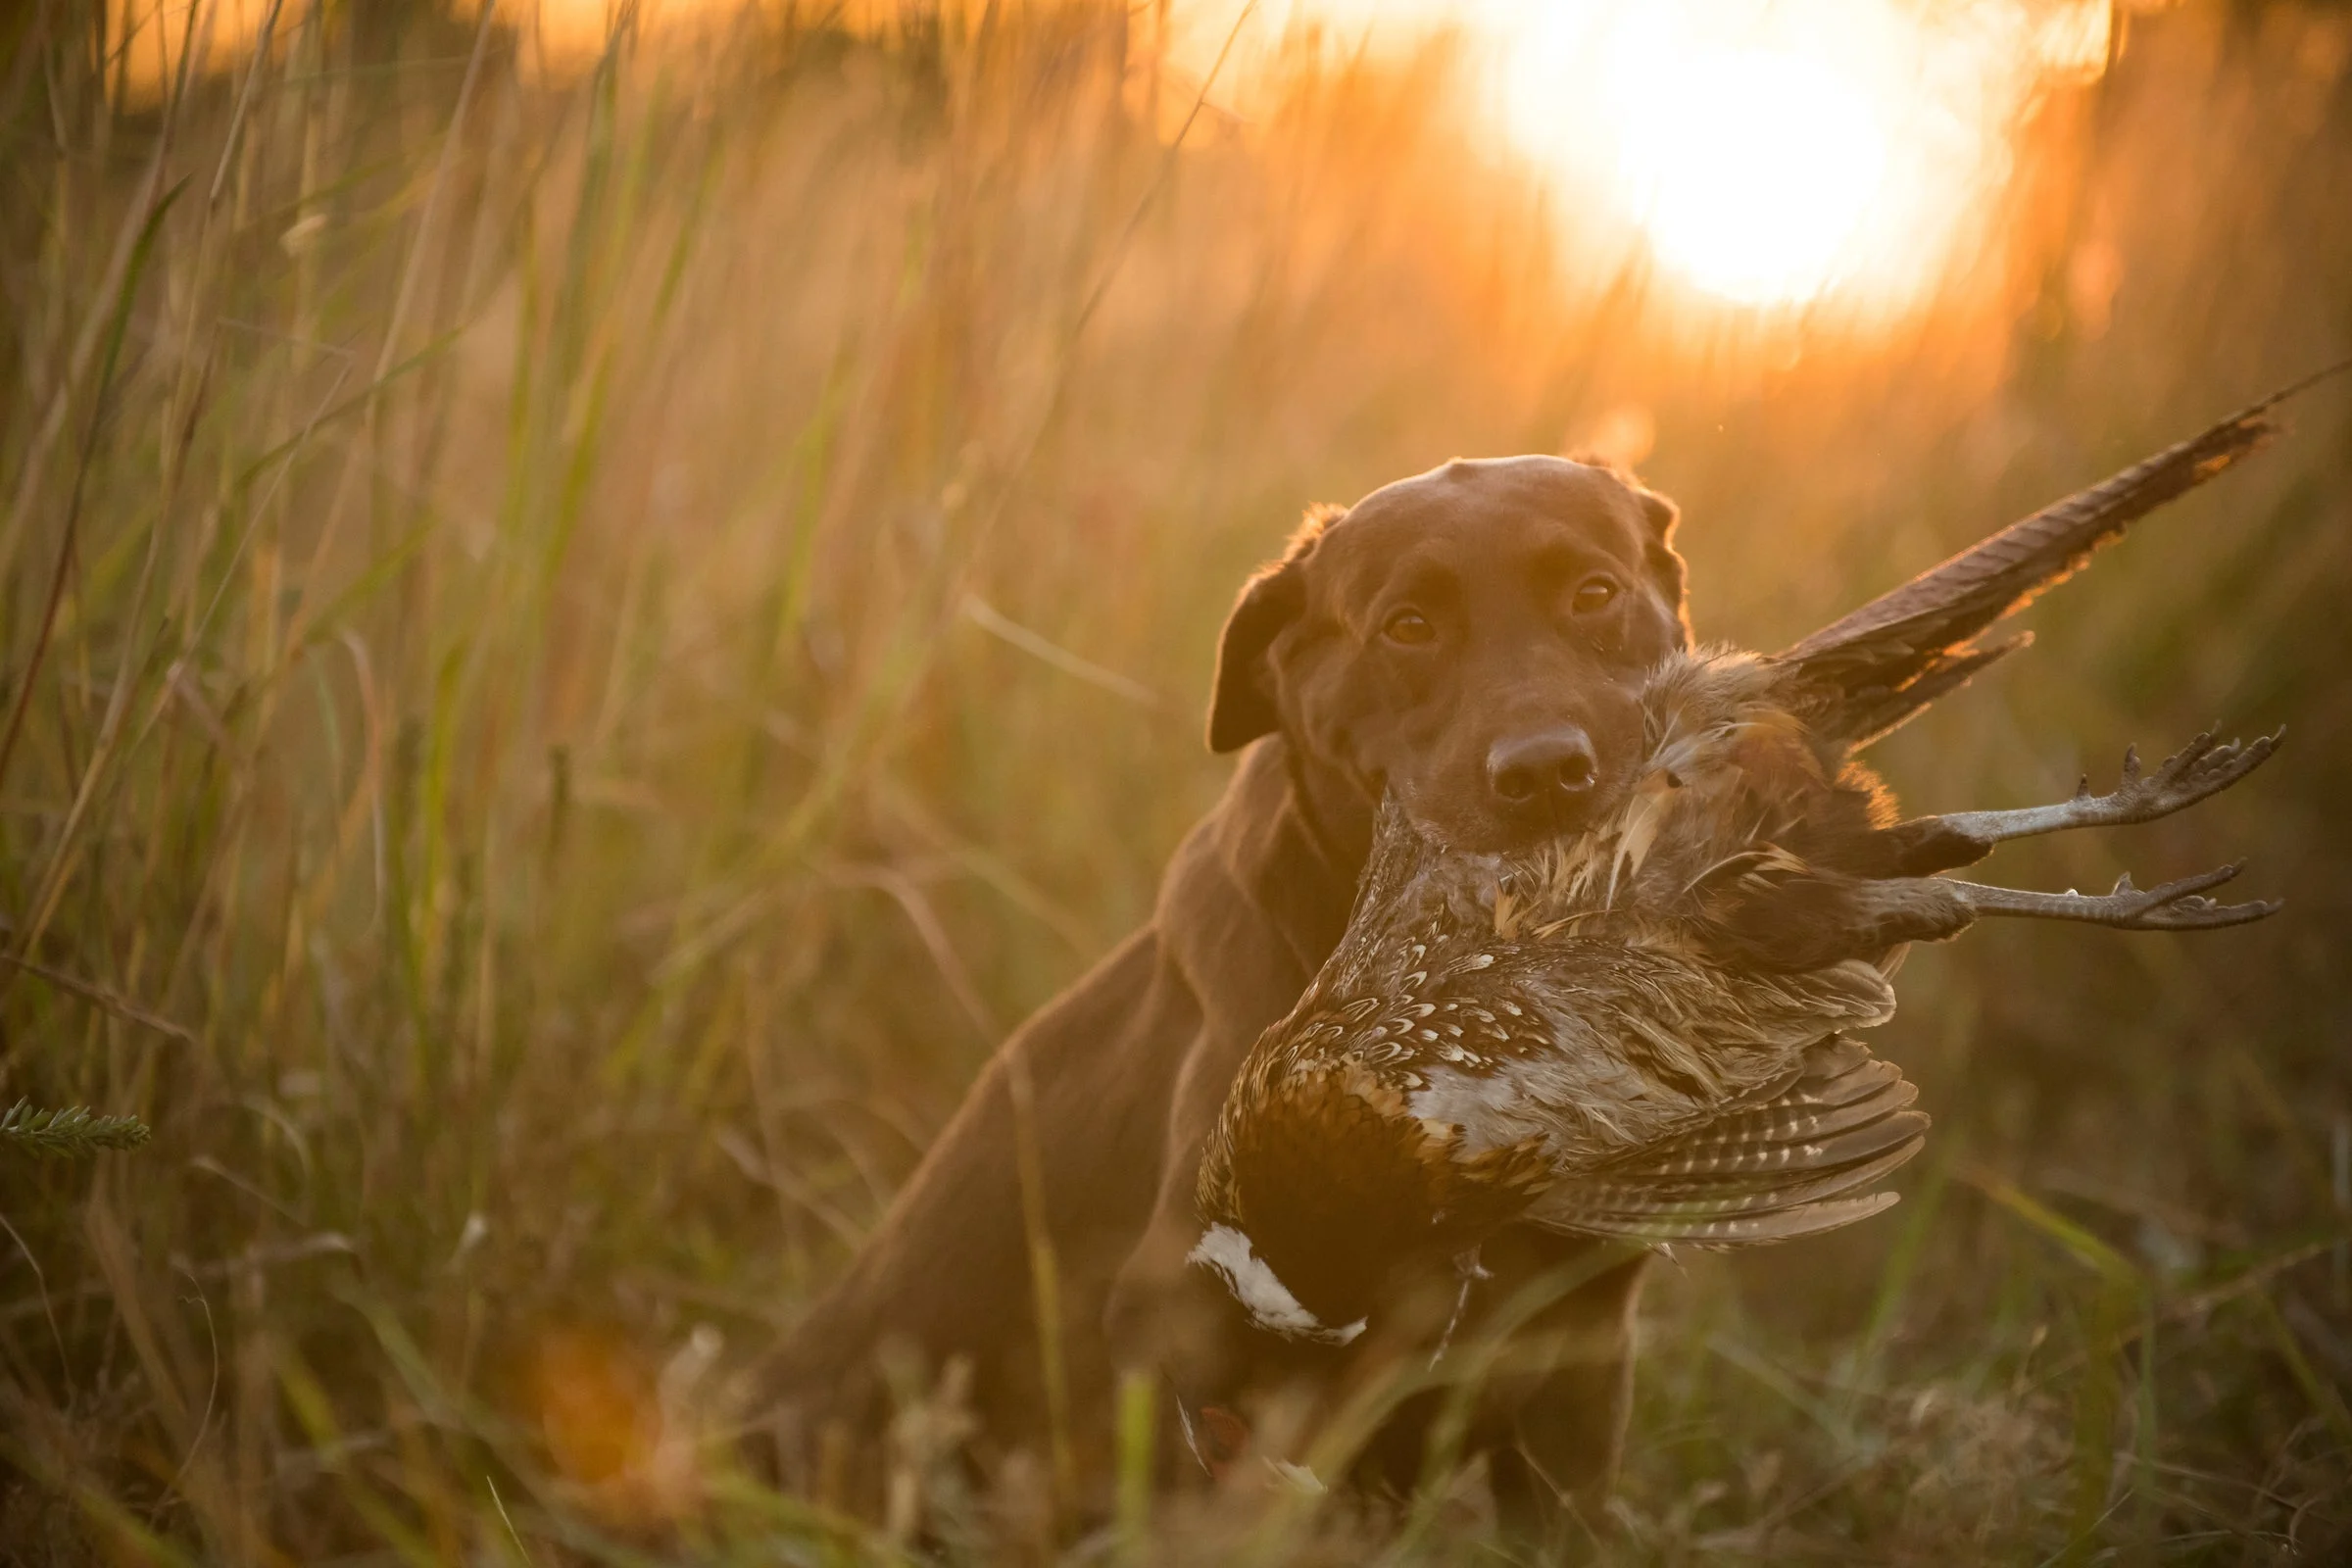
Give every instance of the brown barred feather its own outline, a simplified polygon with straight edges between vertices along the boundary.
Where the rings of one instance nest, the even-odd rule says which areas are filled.
[[[1685,1226],[1633,1223],[1614,1226],[1595,1220],[1590,1233],[1600,1236],[1664,1245],[1680,1244],[1710,1250],[1788,1241],[1825,1233],[1880,1213],[1897,1200],[1893,1193],[1878,1193],[1867,1197],[1828,1200],[1767,1214],[1694,1222]]]
[[[1777,655],[1812,691],[1805,714],[1821,733],[1858,748],[1887,732],[1992,662],[2024,646],[2025,638],[1980,647],[1973,639],[2085,564],[2093,551],[2120,537],[2132,522],[2257,453],[2278,430],[2271,411],[2316,382],[2345,368],[2337,365],[2282,389],[2188,438],[2021,519]]]
[[[1597,1185],[1558,1197],[1558,1212],[1574,1219],[1570,1229],[1591,1230],[1603,1225],[1621,1226],[1636,1220],[1697,1224],[1719,1218],[1746,1217],[1803,1207],[1873,1184],[1916,1154],[1921,1142],[1916,1128],[1899,1143],[1869,1157],[1836,1161],[1773,1181],[1718,1189],[1698,1184],[1653,1184]]]

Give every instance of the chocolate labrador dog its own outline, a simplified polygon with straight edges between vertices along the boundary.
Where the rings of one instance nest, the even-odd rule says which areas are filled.
[[[1206,1310],[1183,1258],[1200,1235],[1192,1205],[1201,1149],[1235,1071],[1260,1033],[1290,1009],[1342,935],[1384,787],[1448,844],[1500,851],[1576,825],[1622,791],[1642,748],[1639,681],[1689,635],[1673,505],[1614,471],[1555,458],[1459,461],[1310,516],[1283,557],[1248,583],[1223,632],[1207,732],[1214,751],[1246,750],[1227,792],[1173,857],[1152,921],[1006,1040],[864,1248],[774,1354],[763,1400],[784,1480],[852,1502],[874,1495],[871,1442],[889,1408],[879,1366],[891,1346],[930,1369],[965,1360],[983,1453],[1054,1448],[1080,1473],[1108,1456],[1113,1389],[1121,1366],[1162,1367]],[[1627,1264],[1552,1302],[1539,1327],[1587,1348],[1521,1374],[1473,1428],[1506,1511],[1606,1490],[1625,1429],[1637,1266]],[[1557,1267],[1581,1245],[1530,1232],[1486,1250],[1485,1300],[1508,1300],[1517,1283]],[[1410,1482],[1429,1410],[1404,1408],[1374,1446],[1379,1475]]]

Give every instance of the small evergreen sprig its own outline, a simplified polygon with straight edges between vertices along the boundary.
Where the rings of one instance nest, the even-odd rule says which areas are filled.
[[[81,1106],[59,1110],[34,1109],[28,1100],[22,1100],[0,1115],[0,1143],[42,1157],[86,1158],[102,1151],[128,1151],[148,1142],[151,1129],[133,1116],[98,1115]]]

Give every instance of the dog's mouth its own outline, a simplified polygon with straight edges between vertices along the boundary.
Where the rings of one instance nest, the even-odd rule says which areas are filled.
[[[1533,850],[1548,843],[1578,837],[1608,817],[1622,803],[1630,781],[1622,776],[1624,769],[1605,769],[1592,787],[1571,799],[1543,800],[1501,808],[1482,802],[1464,802],[1456,792],[1440,789],[1416,789],[1400,784],[1395,794],[1414,827],[1432,841],[1457,853],[1484,855],[1513,855]]]
[[[1525,837],[1514,849],[1532,848],[1544,843],[1580,836],[1611,815],[1624,799],[1626,780],[1614,776],[1620,769],[1596,775],[1591,788],[1569,802],[1554,803],[1529,815]]]

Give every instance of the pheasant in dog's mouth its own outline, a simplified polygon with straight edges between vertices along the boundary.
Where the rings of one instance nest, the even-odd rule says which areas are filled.
[[[2008,837],[2153,819],[2230,786],[2269,757],[2277,738],[2217,747],[2205,736],[2144,777],[2130,758],[2119,789],[2047,808],[1890,821],[1891,808],[1802,662],[1715,650],[1671,657],[1647,682],[1645,755],[1632,789],[1589,830],[1513,856],[1452,854],[1387,803],[1348,934],[1293,1012],[1259,1041],[1237,1078],[1209,1143],[1197,1194],[1203,1233],[1191,1261],[1216,1275],[1257,1327],[1290,1339],[1347,1343],[1375,1311],[1395,1271],[1451,1258],[1471,1272],[1480,1242],[1509,1223],[1637,1243],[1730,1247],[1812,1235],[1863,1218],[1896,1200],[1875,1186],[1919,1151],[1929,1125],[1910,1083],[1852,1037],[1893,1015],[1892,969],[1906,942],[1952,937],[1983,914],[2036,915],[2137,929],[2198,929],[2262,918],[2275,904],[2220,905],[2205,897],[2234,866],[2142,892],[2124,882],[2108,896],[2018,892],[1926,873],[1972,861]]]

